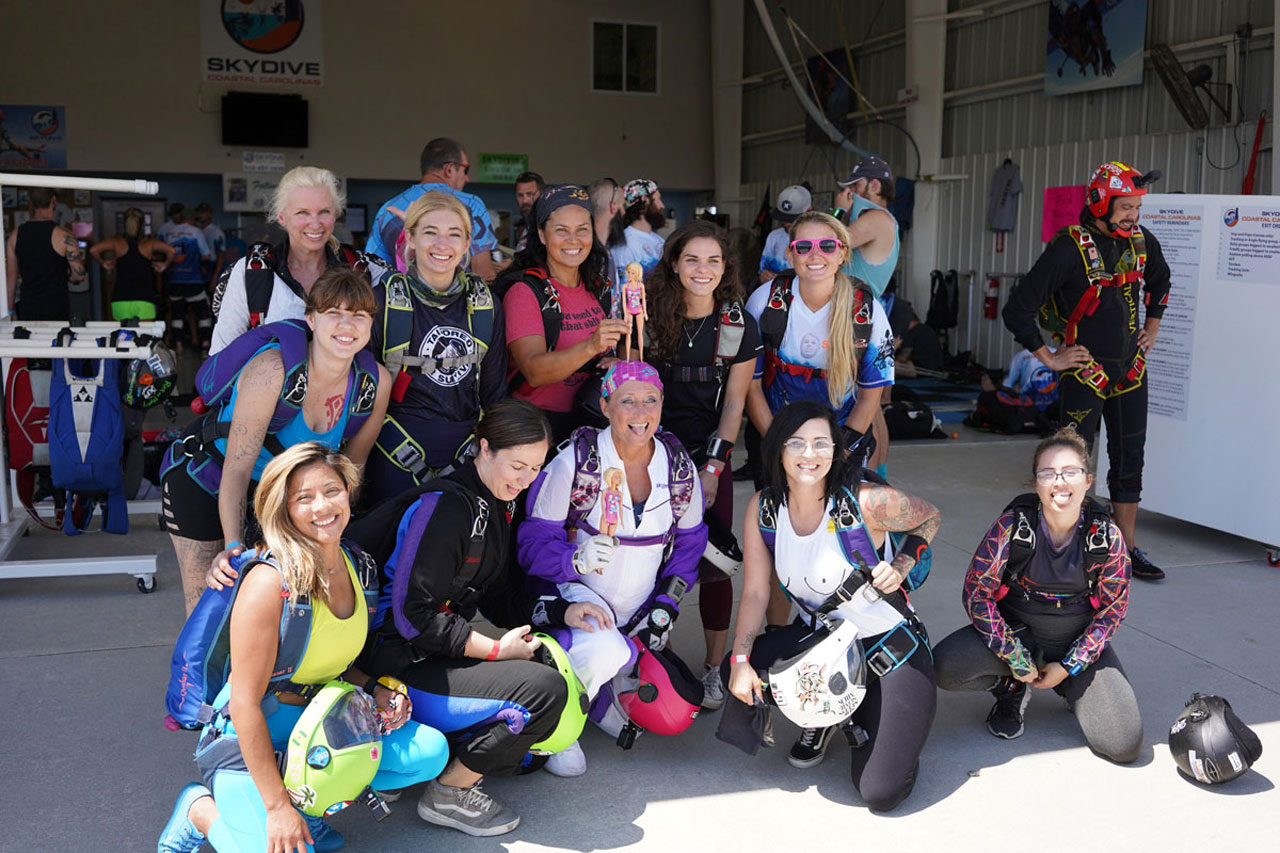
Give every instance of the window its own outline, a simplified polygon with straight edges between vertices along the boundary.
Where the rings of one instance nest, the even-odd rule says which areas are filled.
[[[598,91],[656,94],[658,90],[658,66],[659,50],[657,25],[597,21],[593,23],[593,70],[592,89]]]

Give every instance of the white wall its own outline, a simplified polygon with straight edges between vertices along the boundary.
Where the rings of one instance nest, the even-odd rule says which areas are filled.
[[[659,0],[639,4],[615,0],[554,0],[465,3],[325,0],[323,8],[326,78],[323,87],[309,91],[311,148],[289,154],[290,166],[303,161],[327,166],[349,177],[404,180],[418,177],[418,153],[429,138],[446,134],[460,140],[473,158],[479,151],[528,153],[531,166],[551,180],[590,180],[606,174],[623,181],[643,175],[675,189],[709,188],[713,185],[708,11],[705,3]],[[69,169],[82,171],[216,173],[237,167],[240,150],[220,146],[219,88],[200,84],[198,10],[196,0],[132,0],[128,3],[80,2],[51,3],[0,1],[0,102],[64,104],[67,108]],[[661,59],[659,96],[591,93],[591,19],[659,23]]]

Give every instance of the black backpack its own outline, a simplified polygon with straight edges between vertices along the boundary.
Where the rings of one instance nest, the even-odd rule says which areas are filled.
[[[946,331],[956,326],[958,322],[959,301],[958,286],[958,272],[953,269],[944,273],[940,270],[933,270],[930,275],[931,285],[930,301],[925,322],[940,335],[945,335]]]

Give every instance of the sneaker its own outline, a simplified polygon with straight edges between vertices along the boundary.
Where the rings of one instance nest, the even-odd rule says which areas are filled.
[[[1007,739],[1016,739],[1024,733],[1024,713],[1032,695],[1024,682],[1008,679],[1005,684],[991,691],[997,700],[987,718],[987,725],[990,732],[995,736]]]
[[[805,728],[802,732],[800,738],[793,744],[788,757],[788,761],[792,766],[803,769],[816,766],[822,762],[831,739],[837,728],[836,726],[820,728]]]
[[[1153,564],[1144,551],[1136,547],[1128,549],[1131,560],[1131,571],[1132,577],[1145,580],[1160,580],[1166,577],[1165,572]]]
[[[313,838],[313,848],[316,853],[326,853],[338,850],[345,846],[345,837],[337,830],[330,825],[321,817],[302,815]]]
[[[553,775],[568,778],[580,776],[586,772],[587,766],[585,756],[580,744],[576,741],[565,749],[548,757],[544,766],[547,771]]]
[[[719,667],[712,666],[707,668],[702,679],[702,683],[704,691],[704,697],[700,707],[707,710],[717,710],[722,706],[726,698]]]
[[[491,836],[503,834],[512,830],[518,826],[520,818],[509,809],[482,791],[480,782],[468,788],[451,787],[432,779],[427,785],[417,805],[418,815],[427,822],[457,829],[471,836]]]
[[[195,801],[205,796],[211,796],[209,789],[202,784],[192,783],[184,787],[178,797],[172,812],[163,830],[158,843],[158,853],[194,853],[202,847],[205,841],[205,836],[197,830],[187,815]]]

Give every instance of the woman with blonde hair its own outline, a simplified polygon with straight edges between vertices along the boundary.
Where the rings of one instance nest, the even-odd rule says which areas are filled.
[[[467,448],[482,411],[506,396],[507,357],[502,309],[483,280],[465,270],[473,224],[466,207],[453,195],[431,190],[414,201],[404,215],[406,273],[387,272],[374,288],[376,307],[370,349],[391,373],[394,389],[385,420],[369,465],[365,498],[370,505],[426,482],[452,466]]]
[[[158,843],[160,851],[196,851],[207,840],[216,850],[335,850],[343,845],[343,837],[320,818],[306,817],[295,808],[276,762],[316,687],[338,678],[362,687],[372,698],[389,733],[383,735],[381,764],[372,784],[375,789],[396,789],[436,777],[448,759],[448,746],[440,732],[410,720],[411,706],[403,693],[351,665],[367,640],[371,608],[376,605],[380,576],[376,565],[343,536],[350,514],[350,497],[359,480],[359,469],[351,460],[318,442],[304,442],[281,453],[265,468],[253,505],[263,527],[263,540],[242,567],[230,618],[230,671],[227,683],[212,704],[217,711],[200,738],[195,759],[205,781],[184,787]],[[305,650],[287,678],[276,678],[285,635],[306,631]]]
[[[156,301],[160,295],[155,273],[165,271],[174,255],[174,248],[163,241],[144,233],[144,214],[139,208],[132,207],[125,210],[122,234],[107,238],[93,245],[89,251],[105,270],[115,270],[114,280],[110,283],[108,300],[113,320],[122,321],[127,319],[152,320],[156,319]]]
[[[224,271],[214,289],[213,310],[216,319],[209,353],[216,353],[245,331],[258,325],[303,317],[306,297],[324,270],[337,266],[350,267],[375,283],[388,268],[377,258],[340,243],[332,232],[346,205],[346,195],[332,171],[314,166],[298,166],[286,173],[277,186],[267,215],[286,232],[281,244],[255,243],[244,257]]]

